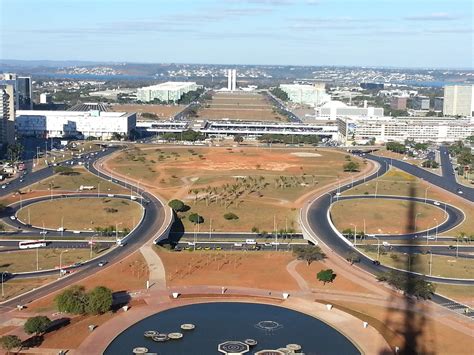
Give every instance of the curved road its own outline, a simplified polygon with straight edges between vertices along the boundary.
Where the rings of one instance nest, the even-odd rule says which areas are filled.
[[[141,189],[137,189],[143,197],[145,211],[143,221],[127,237],[126,245],[122,247],[113,248],[105,257],[108,262],[103,268],[99,267],[96,262],[91,262],[83,264],[77,271],[66,276],[45,288],[41,288],[23,295],[11,300],[1,303],[0,309],[8,310],[13,308],[20,304],[26,304],[34,300],[61,289],[95,273],[99,268],[103,269],[121,260],[128,255],[136,251],[144,244],[151,239],[156,237],[155,233],[159,230],[165,219],[165,215],[161,201],[154,196]],[[46,178],[54,174],[53,168],[46,168],[34,173],[29,174],[23,183],[11,183],[4,193],[16,191],[18,187],[24,184],[31,184]],[[112,177],[98,172],[93,163],[99,159],[115,151],[117,149],[105,149],[84,162],[86,167],[94,174],[112,179]],[[135,186],[113,177],[115,183],[128,189],[132,187],[136,190]],[[35,277],[39,276],[36,272]]]

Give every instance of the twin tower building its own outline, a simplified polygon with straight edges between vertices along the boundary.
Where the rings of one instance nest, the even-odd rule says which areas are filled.
[[[235,91],[236,89],[236,69],[228,69],[227,72],[227,77],[228,81],[227,90],[230,91]]]

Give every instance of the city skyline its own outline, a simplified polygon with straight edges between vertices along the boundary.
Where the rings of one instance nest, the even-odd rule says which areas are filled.
[[[437,68],[473,68],[472,43],[472,8],[469,1],[396,1],[388,0],[375,3],[368,1],[287,0],[203,1],[192,2],[183,0],[164,5],[145,0],[137,2],[122,1],[70,1],[65,3],[55,0],[46,0],[40,4],[29,0],[7,1],[0,4],[2,41],[0,52],[0,59],[75,60],[112,62],[163,63],[207,63],[245,65],[314,65]]]

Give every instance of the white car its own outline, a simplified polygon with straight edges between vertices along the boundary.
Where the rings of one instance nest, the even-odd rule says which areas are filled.
[[[45,230],[42,231],[41,230],[39,234],[45,235],[49,232]]]
[[[439,206],[440,206],[440,204],[437,200],[436,202],[435,200],[434,205]]]
[[[13,215],[11,216],[10,217],[11,220],[16,220],[16,216]]]

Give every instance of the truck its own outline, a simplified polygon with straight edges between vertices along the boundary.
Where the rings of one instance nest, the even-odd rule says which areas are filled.
[[[257,244],[255,239],[246,239],[245,243],[248,245],[255,245]]]

